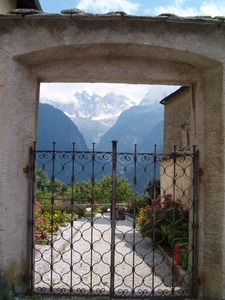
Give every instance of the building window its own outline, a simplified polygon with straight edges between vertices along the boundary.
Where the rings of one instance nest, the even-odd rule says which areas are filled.
[[[180,147],[182,150],[185,149],[190,149],[190,128],[188,124],[185,124],[181,126],[181,140]]]

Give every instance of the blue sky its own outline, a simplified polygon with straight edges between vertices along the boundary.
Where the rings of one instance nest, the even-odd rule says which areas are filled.
[[[169,13],[173,13],[182,16],[194,16],[199,15],[218,16],[225,15],[225,0],[157,0],[39,0],[42,7],[43,11],[50,13],[60,13],[61,10],[71,8],[78,8],[86,12],[97,13],[106,13],[112,11],[123,11],[130,14],[137,15],[149,15],[153,16],[158,15],[165,12]]]
[[[202,15],[209,16],[225,16],[225,0],[39,0],[44,12],[51,13],[60,13],[62,9],[78,8],[86,12],[97,13],[106,13],[112,11],[123,11],[130,14],[137,15],[144,15],[155,16],[164,13],[172,13],[181,16],[198,16]],[[169,94],[174,91],[178,87],[139,85],[103,84],[97,83],[93,84],[83,83],[77,84],[71,83],[61,84],[57,83],[47,84],[41,83],[40,97],[63,102],[69,102],[72,95],[77,92],[81,92],[85,89],[91,96],[94,92],[104,97],[105,94],[113,91],[118,94],[123,94],[129,97],[138,103],[145,95],[150,89],[153,100],[161,100],[162,95],[165,95],[165,90]]]

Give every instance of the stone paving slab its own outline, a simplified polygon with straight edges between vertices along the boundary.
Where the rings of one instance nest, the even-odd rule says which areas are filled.
[[[54,244],[53,249],[49,246],[35,245],[35,283],[34,287],[38,291],[40,287],[48,289],[51,284],[56,291],[59,288],[67,289],[72,285],[74,289],[83,289],[86,293],[90,287],[90,266],[92,266],[92,271],[95,275],[92,279],[92,285],[95,290],[105,290],[105,296],[101,297],[96,296],[96,299],[107,299],[110,287],[111,273],[111,224],[110,215],[106,213],[102,216],[101,214],[96,215],[91,226],[91,219],[82,218],[74,222],[73,226],[62,227],[54,238]],[[126,219],[121,221],[116,221],[115,242],[115,286],[117,289],[128,290],[128,295],[134,281],[137,288],[135,293],[141,295],[141,291],[146,290],[146,297],[151,295],[153,286],[159,293],[163,290],[171,291],[172,281],[172,276],[171,269],[167,264],[165,259],[158,250],[153,250],[149,239],[145,239],[141,238],[138,231],[134,228],[132,218],[126,217]],[[177,285],[175,289],[178,293],[185,289]],[[86,299],[81,297],[74,298],[69,297],[60,299]],[[71,272],[71,264],[76,272]],[[133,263],[135,266],[135,272],[133,272]],[[50,263],[52,257],[52,271]],[[133,247],[135,243],[135,252]],[[73,243],[73,248],[70,247]]]

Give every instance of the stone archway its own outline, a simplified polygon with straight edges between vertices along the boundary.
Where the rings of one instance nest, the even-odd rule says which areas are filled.
[[[191,143],[196,144],[201,154],[200,161],[203,173],[200,186],[199,247],[199,276],[201,280],[200,295],[212,299],[225,297],[223,287],[225,283],[224,272],[224,229],[222,225],[224,221],[224,123],[223,119],[224,103],[224,27],[219,19],[212,20],[188,19],[161,17],[139,17],[127,16],[123,18],[118,14],[92,16],[88,15],[81,17],[73,15],[40,15],[30,16],[0,16],[0,31],[1,39],[0,66],[1,74],[0,83],[1,105],[0,118],[1,170],[2,174],[0,189],[0,250],[2,254],[0,271],[4,284],[19,286],[22,277],[26,276],[29,256],[27,246],[27,222],[30,218],[28,212],[28,183],[27,174],[23,172],[29,164],[28,155],[29,148],[36,138],[37,128],[39,89],[40,82],[100,82],[170,84],[189,85],[192,89],[191,117],[192,121],[190,132]]]

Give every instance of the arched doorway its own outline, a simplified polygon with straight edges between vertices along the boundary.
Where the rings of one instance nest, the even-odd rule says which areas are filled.
[[[23,172],[28,164],[28,149],[36,138],[37,130],[39,82],[97,82],[151,83],[184,85],[192,87],[190,143],[197,144],[201,154],[200,162],[205,171],[200,188],[200,224],[199,273],[206,283],[201,290],[204,295],[223,297],[221,287],[224,280],[222,276],[218,279],[217,274],[223,274],[223,230],[220,226],[223,222],[224,201],[215,200],[217,205],[213,205],[211,199],[224,199],[223,190],[224,182],[223,169],[224,161],[221,155],[223,151],[223,115],[224,96],[223,87],[223,67],[224,59],[220,42],[220,29],[216,27],[214,22],[207,22],[206,27],[199,20],[164,20],[157,18],[128,17],[124,20],[110,16],[89,17],[83,19],[61,16],[39,16],[35,17],[16,18],[6,17],[2,23],[4,31],[1,41],[3,48],[1,59],[2,72],[1,85],[2,102],[1,119],[4,126],[1,126],[2,152],[2,167],[6,176],[3,180],[2,191],[3,198],[1,204],[5,209],[1,216],[1,233],[0,248],[3,255],[4,280],[10,284],[27,273],[27,242],[24,234],[27,230],[27,222],[30,218],[27,208],[28,190],[28,180]],[[16,272],[11,271],[10,262],[19,266]],[[22,224],[19,233],[15,234],[18,223]],[[14,155],[10,154],[14,148],[18,149]],[[208,226],[216,220],[217,226]],[[211,111],[217,118],[217,123],[212,116]],[[13,209],[18,201],[20,205]],[[11,180],[12,176],[18,180]],[[213,48],[208,46],[214,44]]]

